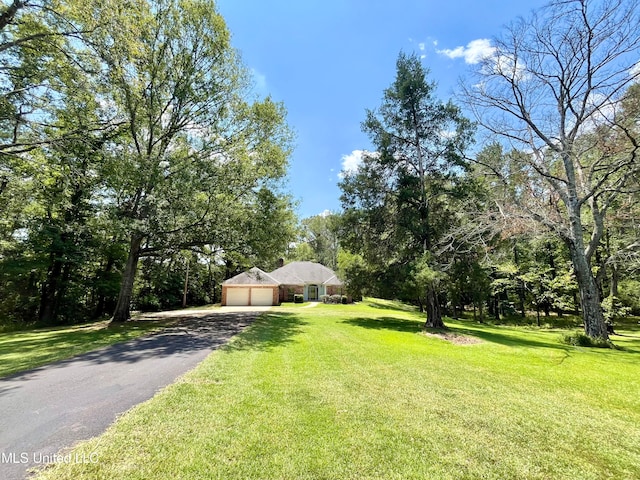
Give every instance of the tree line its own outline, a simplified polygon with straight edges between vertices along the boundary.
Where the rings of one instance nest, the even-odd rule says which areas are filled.
[[[395,77],[377,108],[367,111],[362,126],[375,149],[364,154],[359,170],[345,175],[340,184],[342,211],[305,219],[297,227],[291,199],[280,189],[294,141],[283,104],[253,95],[250,76],[230,42],[230,35],[212,0],[12,0],[0,8],[0,317],[5,324],[60,324],[108,315],[116,322],[128,320],[131,308],[158,309],[218,299],[220,281],[245,267],[257,264],[269,269],[286,250],[290,259],[316,260],[339,271],[355,296],[367,294],[413,301],[425,311],[427,327],[443,327],[443,317],[471,308],[476,316],[579,313],[589,337],[607,339],[607,322],[639,308],[639,190],[640,38],[637,0],[557,0],[508,26],[460,88],[455,102],[441,102],[419,57],[400,53]]]
[[[191,301],[213,301],[218,283],[239,266],[274,262],[290,241],[295,223],[291,199],[281,191],[281,179],[285,176],[293,139],[283,104],[252,94],[252,79],[231,44],[229,32],[211,0],[14,0],[0,9],[0,318],[4,324],[61,324],[109,315],[115,323],[129,319],[131,307],[165,308],[182,304],[182,285],[189,275]]]
[[[581,315],[586,336],[607,340],[610,320],[640,306],[639,260],[640,124],[640,52],[639,9],[636,1],[616,0],[608,1],[573,0],[553,1],[528,17],[516,20],[493,43],[493,50],[476,66],[471,80],[461,82],[458,100],[472,120],[466,118],[460,105],[439,100],[419,57],[402,53],[397,60],[396,76],[377,109],[367,111],[362,127],[376,149],[365,153],[357,171],[346,175],[340,184],[342,209],[336,232],[342,251],[335,255],[339,267],[354,292],[416,301],[426,312],[426,327],[443,327],[443,308],[451,314],[470,307],[481,316],[487,311],[496,316],[532,309],[543,314],[573,312]],[[305,224],[315,240],[314,220]]]

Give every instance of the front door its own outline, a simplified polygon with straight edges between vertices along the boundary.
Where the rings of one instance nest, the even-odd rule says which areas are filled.
[[[311,301],[317,301],[318,299],[318,287],[315,285],[309,285],[308,290],[308,300]]]

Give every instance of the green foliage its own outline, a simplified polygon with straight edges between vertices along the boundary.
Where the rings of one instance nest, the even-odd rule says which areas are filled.
[[[162,304],[159,297],[154,294],[150,293],[139,297],[136,303],[137,309],[143,312],[156,312],[162,310]]]
[[[309,243],[305,242],[301,242],[294,245],[290,247],[287,253],[287,258],[291,261],[308,261],[317,262],[317,256],[312,247]]]
[[[325,295],[321,296],[321,299],[322,303],[327,304],[346,304],[347,302],[347,297],[342,295],[336,294],[332,295]]]
[[[326,213],[303,219],[300,226],[299,240],[291,251],[287,255],[291,260],[306,261],[314,261],[334,270],[338,269],[339,238],[339,231],[341,223],[341,216],[338,214],[327,212]]]
[[[603,312],[605,319],[609,324],[613,324],[617,320],[618,320],[627,316],[631,313],[631,308],[624,305],[618,297],[611,295],[602,301]]]
[[[303,303],[304,301],[304,295],[300,294],[294,294],[294,303]]]
[[[139,275],[135,285],[133,298],[134,308],[144,311],[153,311],[173,309],[182,307],[185,282],[188,275],[187,290],[187,305],[200,305],[214,303],[219,300],[221,293],[220,285],[224,278],[224,271],[221,265],[217,265],[212,257],[201,252],[196,254],[187,251],[183,251],[164,257],[145,257],[141,262]]]
[[[443,273],[434,269],[430,265],[431,255],[426,254],[416,262],[414,278],[419,290],[425,290],[429,284],[438,284],[446,278]]]
[[[220,265],[229,261],[244,264],[272,263],[283,254],[294,235],[295,218],[291,199],[280,189],[293,141],[284,106],[269,98],[257,99],[250,93],[251,78],[230,44],[230,35],[220,14],[210,0],[134,0],[122,3],[114,0],[47,2],[42,5],[17,1],[18,14],[2,18],[9,21],[2,32],[0,62],[4,88],[0,100],[0,322],[57,324],[76,322],[114,312],[119,293],[125,292],[121,305],[128,311],[130,300],[146,308],[168,308],[181,304],[185,273],[181,265],[171,261],[178,251],[195,251],[187,301],[200,303],[214,300],[216,284],[223,280]],[[134,281],[139,257],[157,259],[142,266],[143,280]]]
[[[340,183],[344,225],[341,241],[343,248],[363,259],[369,272],[370,290],[386,297],[398,296],[427,304],[436,321],[440,322],[438,293],[433,291],[450,258],[441,253],[446,236],[457,223],[457,213],[468,192],[463,186],[467,165],[463,153],[471,141],[473,127],[454,104],[441,102],[435,96],[435,84],[427,81],[427,72],[418,56],[399,54],[396,65],[396,76],[390,87],[386,89],[380,106],[376,111],[368,110],[362,128],[369,136],[377,151],[364,153],[362,163],[357,172],[346,175]]]
[[[624,306],[629,307],[634,315],[640,315],[640,281],[632,279],[625,279],[619,283],[619,297]]]
[[[373,280],[370,275],[370,271],[362,256],[342,249],[338,251],[338,275],[345,283],[346,288],[349,293],[354,299],[359,300],[367,293],[368,289],[373,284]]]

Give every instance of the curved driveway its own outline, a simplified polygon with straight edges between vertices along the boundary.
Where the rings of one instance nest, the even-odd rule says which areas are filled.
[[[177,377],[194,367],[210,353],[254,321],[260,313],[268,308],[237,309],[224,307],[219,310],[188,310],[158,314],[180,318],[177,324],[154,334],[104,348],[8,377],[0,379],[0,479],[7,480],[24,478],[28,468],[40,465],[53,455],[53,460],[67,461],[56,456],[60,450],[77,442],[100,434],[122,413],[153,396],[161,388],[175,381]]]

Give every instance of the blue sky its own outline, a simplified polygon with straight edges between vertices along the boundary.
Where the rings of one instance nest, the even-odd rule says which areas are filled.
[[[503,26],[519,16],[527,16],[530,11],[543,5],[546,0],[394,0],[218,0],[218,8],[232,34],[232,45],[241,52],[244,63],[254,74],[256,92],[260,95],[270,94],[275,100],[283,102],[288,111],[288,122],[296,133],[296,148],[291,159],[287,188],[299,204],[297,211],[301,218],[340,208],[339,171],[357,161],[357,152],[372,146],[360,127],[366,110],[379,107],[384,89],[390,85],[395,75],[395,62],[400,51],[419,53],[430,72],[429,79],[438,83],[438,95],[444,102],[453,96],[459,78],[465,74],[474,58],[490,48],[489,40],[500,33]]]

